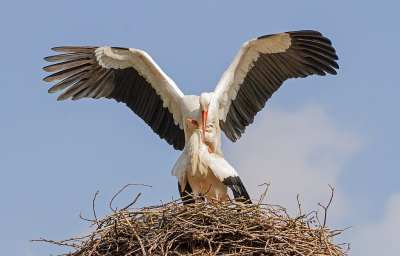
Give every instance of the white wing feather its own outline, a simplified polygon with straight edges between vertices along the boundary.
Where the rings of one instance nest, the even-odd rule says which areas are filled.
[[[183,118],[181,108],[181,100],[184,95],[172,79],[168,77],[146,52],[136,49],[131,48],[128,50],[124,49],[112,48],[105,46],[98,48],[95,52],[96,58],[100,65],[105,68],[123,69],[124,68],[132,67],[137,70],[140,75],[146,78],[147,82],[149,82],[156,91],[156,92],[161,98],[163,102],[163,106],[169,110],[173,115],[175,125],[179,124],[180,128],[183,129]]]
[[[290,35],[286,33],[280,33],[263,38],[250,40],[243,45],[227,70],[223,74],[214,91],[219,99],[219,119],[225,120],[232,100],[236,98],[237,93],[249,70],[254,66],[254,62],[258,59],[261,53],[274,53],[283,52],[290,47],[291,43]]]
[[[213,172],[216,177],[222,182],[227,178],[230,177],[234,177],[238,176],[238,175],[235,169],[222,157],[218,155],[213,153],[209,153],[208,150],[207,146],[203,144],[201,144],[201,157],[202,161],[206,163],[206,164]]]
[[[175,164],[171,172],[172,176],[175,176],[181,184],[184,180],[188,164],[190,163],[190,156],[186,150],[181,154],[181,155],[178,160]]]

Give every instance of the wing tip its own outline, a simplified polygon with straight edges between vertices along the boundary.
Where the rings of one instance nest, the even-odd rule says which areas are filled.
[[[44,78],[43,79],[44,82],[53,82],[58,80],[54,80],[53,75],[50,75]]]
[[[94,52],[95,49],[99,47],[89,46],[60,46],[58,47],[52,47],[51,50],[58,52],[64,52],[62,53],[69,52]]]
[[[64,94],[61,94],[57,99],[57,101],[63,101],[67,99]]]

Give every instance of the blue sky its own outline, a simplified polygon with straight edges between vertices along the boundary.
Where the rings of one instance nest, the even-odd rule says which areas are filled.
[[[232,143],[223,137],[223,151],[227,159],[238,171],[253,198],[259,198],[258,183],[272,181],[266,200],[295,210],[295,198],[298,193],[309,211],[318,209],[317,203],[327,201],[330,194],[328,183],[334,186],[336,195],[327,223],[335,228],[353,227],[339,240],[352,242],[351,255],[363,255],[380,249],[381,254],[392,255],[400,253],[396,243],[400,238],[396,230],[400,225],[396,217],[400,212],[400,135],[398,68],[400,35],[398,11],[400,7],[399,1],[278,1],[205,1],[201,4],[193,1],[120,1],[116,2],[96,1],[4,1],[0,10],[1,53],[0,120],[0,182],[2,255],[44,255],[68,252],[67,248],[40,243],[29,243],[30,239],[42,237],[57,240],[87,234],[89,224],[79,219],[79,212],[83,208],[83,216],[91,218],[91,202],[96,191],[100,190],[97,201],[97,216],[109,214],[108,204],[113,195],[126,183],[146,183],[154,188],[130,187],[115,201],[115,205],[124,206],[131,202],[139,191],[143,193],[137,205],[150,205],[178,197],[176,181],[170,172],[180,153],[158,138],[144,122],[123,105],[107,99],[56,102],[57,96],[46,94],[52,84],[41,81],[47,74],[41,68],[47,64],[42,58],[53,54],[51,47],[66,45],[116,46],[137,48],[146,51],[186,94],[197,94],[212,90],[244,42],[262,35],[304,29],[318,30],[332,41],[339,57],[338,76],[314,77],[287,81],[258,115],[239,142]]]

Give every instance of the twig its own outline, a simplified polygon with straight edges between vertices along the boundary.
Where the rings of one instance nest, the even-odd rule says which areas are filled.
[[[330,199],[330,200],[327,206],[326,207],[322,205],[319,202],[318,205],[321,206],[325,211],[324,218],[324,222],[323,227],[325,227],[326,223],[327,211],[332,201],[334,194],[334,188],[330,187],[332,186],[328,184],[331,189],[331,194],[332,192]]]
[[[97,192],[95,194],[93,201],[93,211],[95,219],[96,223],[97,222],[97,218],[95,208],[95,201],[97,196],[99,192],[99,190],[97,190]],[[99,224],[97,224],[98,226],[99,228]]]
[[[260,186],[267,185],[267,187],[265,191],[260,198],[259,202],[258,203],[259,206],[263,201],[267,193],[268,189],[270,185],[270,182],[266,183],[264,183],[260,185],[257,186]]]
[[[299,210],[300,217],[301,215],[302,217],[301,204],[299,201],[299,194],[297,194],[297,199]]]
[[[75,247],[79,247],[79,246],[72,244],[62,243],[52,240],[41,238],[39,239],[30,240],[30,242],[32,242],[41,241],[50,243],[55,244],[62,246],[68,246]]]
[[[82,212],[84,209],[85,208],[81,209],[79,216],[81,219],[87,221],[92,222],[95,220],[90,220],[82,217]]]
[[[134,204],[135,204],[138,199],[141,195],[141,193],[139,193],[133,202],[128,205],[121,210],[125,210]]]
[[[115,195],[114,196],[110,202],[110,205],[109,206],[111,210],[115,213],[116,213],[116,209],[115,211],[112,207],[112,203],[113,201],[119,193],[120,193],[127,187],[133,185],[143,186],[152,187],[151,185],[139,184],[133,184],[131,183],[126,185]]]

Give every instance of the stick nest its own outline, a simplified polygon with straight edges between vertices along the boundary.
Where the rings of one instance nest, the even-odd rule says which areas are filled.
[[[229,200],[221,202],[213,201],[201,201],[196,204],[184,205],[181,200],[177,200],[157,206],[145,207],[138,210],[131,210],[127,207],[132,206],[140,195],[129,206],[117,211],[113,209],[114,213],[100,220],[92,220],[92,226],[96,225],[97,229],[89,235],[77,238],[72,238],[59,242],[42,238],[34,241],[43,241],[73,247],[76,251],[64,255],[76,256],[107,255],[113,256],[132,255],[305,255],[336,255],[340,256],[347,255],[342,248],[347,244],[333,244],[333,237],[339,234],[344,230],[333,230],[325,227],[327,207],[322,206],[325,210],[325,216],[322,225],[317,211],[306,215],[301,214],[301,208],[299,202],[300,215],[295,218],[289,216],[285,208],[276,205],[262,204],[264,194],[259,202],[254,204],[245,204]]]

